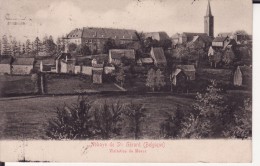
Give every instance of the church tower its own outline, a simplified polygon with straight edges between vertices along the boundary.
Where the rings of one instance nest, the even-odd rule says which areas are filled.
[[[206,14],[206,16],[204,16],[204,32],[208,34],[209,36],[214,37],[214,17],[211,12],[211,8],[209,0],[208,0],[208,4]]]

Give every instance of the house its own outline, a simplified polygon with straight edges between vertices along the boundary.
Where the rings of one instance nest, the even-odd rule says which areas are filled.
[[[94,67],[92,71],[93,73],[93,77],[92,75],[93,79],[93,83],[98,84],[102,84],[102,81],[103,69],[94,69]]]
[[[195,65],[177,65],[176,68],[181,70],[182,71],[183,71],[186,76],[188,80],[195,80],[196,77],[195,76],[196,70],[194,66]]]
[[[116,44],[125,44],[137,41],[137,34],[136,30],[124,29],[103,28],[91,27],[83,27],[82,29],[78,29],[78,28],[71,31],[66,37],[67,43],[74,43],[78,45],[81,44],[85,44],[89,47],[92,52],[97,51],[97,53],[101,53],[103,51],[104,45],[108,39],[112,39],[114,40]]]
[[[252,85],[252,68],[247,66],[238,66],[235,71],[234,73],[233,84],[236,86],[247,86],[251,87]]]
[[[0,74],[11,74],[11,69],[13,61],[13,59],[14,58],[11,57],[7,58],[1,59],[0,64]]]
[[[212,42],[212,47],[220,49],[224,49],[230,42],[230,38],[228,37],[216,37]]]
[[[202,48],[202,49],[209,45],[208,43],[204,41],[202,37],[198,36],[194,36],[192,41],[188,42],[187,45],[188,48]]]
[[[66,37],[68,43],[74,43],[78,45],[80,45],[82,42],[82,37],[83,29],[77,28],[73,30],[67,35],[67,39]]]
[[[76,61],[74,71],[75,74],[81,74],[92,75],[92,59],[88,57],[83,57],[79,56],[81,57],[77,57],[73,58],[77,60]]]
[[[152,47],[150,53],[151,56],[154,62],[154,65],[158,67],[163,67],[167,66],[167,64],[166,57],[165,57],[163,49],[160,47]]]
[[[180,69],[177,68],[172,72],[171,77],[171,81],[174,86],[178,86],[182,84],[187,81],[187,77],[184,72]]]
[[[171,39],[172,37],[172,42],[174,46],[181,44],[185,44],[190,42],[194,42],[198,40],[198,41],[202,42],[204,47],[206,47],[210,46],[213,39],[211,38],[213,37],[208,36],[207,33],[194,33],[188,32],[184,32],[181,34],[177,33],[172,36]]]
[[[228,45],[228,47],[227,45],[223,53],[223,57],[222,61],[226,63],[227,64],[232,63],[235,58],[235,53],[232,45]]]
[[[61,68],[60,67],[60,72],[63,73],[74,73],[75,71],[76,60],[74,59],[70,59],[66,58],[65,61],[63,58],[60,62]]]
[[[150,32],[144,33],[145,38],[149,38],[149,37],[153,39],[154,40],[161,41],[165,40],[169,40],[170,38],[166,32],[162,31],[158,32]]]
[[[31,74],[30,73],[33,68],[34,70],[35,62],[36,62],[34,58],[16,58],[13,63],[12,66],[12,74],[23,75]]]
[[[61,53],[55,58],[56,64],[56,72],[59,73],[74,73],[76,63],[76,59],[72,57],[73,56],[69,53]]]
[[[130,61],[135,61],[135,53],[134,49],[110,49],[109,52],[109,63],[116,65],[118,65],[122,63],[122,59],[123,57]]]
[[[240,44],[244,42],[245,41],[249,41],[250,39],[250,35],[244,34],[246,33],[238,32],[234,32],[236,33],[230,32],[226,32],[228,33],[219,33],[218,36],[221,37],[229,37],[230,39],[234,39],[236,43],[239,43]]]

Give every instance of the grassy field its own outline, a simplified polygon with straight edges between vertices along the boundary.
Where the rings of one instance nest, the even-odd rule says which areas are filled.
[[[87,92],[109,91],[121,91],[120,89],[116,87],[113,83],[93,84],[92,81],[79,79],[72,79],[74,78],[68,79],[57,78],[49,80],[48,81],[47,86],[47,90],[49,94],[69,94]]]
[[[24,94],[30,94],[34,92],[34,86],[32,81],[31,80],[31,76],[16,76],[4,75],[0,75],[0,96],[3,95],[7,95]]]
[[[47,92],[50,94],[73,94],[85,92],[111,91],[121,91],[120,89],[116,87],[113,83],[93,84],[92,82],[92,78],[90,77],[71,76],[69,75],[57,75],[54,77],[47,77]],[[24,76],[22,76],[0,75],[0,97],[3,96],[16,96],[29,95],[33,94],[35,90],[35,86],[31,80],[31,76],[28,75]]]
[[[45,133],[45,129],[48,123],[48,120],[55,117],[56,107],[61,107],[65,104],[75,103],[77,99],[77,96],[60,96],[58,97],[38,97],[28,98],[24,97],[8,98],[0,98],[0,139],[46,139]],[[90,100],[95,100],[95,104],[106,101],[110,103],[116,100],[120,100],[122,104],[123,103],[129,103],[131,100],[135,103],[142,103],[147,110],[146,114],[147,116],[143,128],[143,138],[155,139],[159,138],[159,123],[165,119],[165,112],[174,113],[178,105],[181,109],[189,111],[192,104],[194,100],[189,98],[166,95],[154,95],[141,96],[131,95],[114,96],[108,95],[93,95],[89,96]]]

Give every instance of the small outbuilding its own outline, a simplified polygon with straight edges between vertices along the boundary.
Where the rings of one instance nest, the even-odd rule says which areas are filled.
[[[183,71],[185,75],[186,75],[188,80],[195,80],[196,76],[195,78],[196,70],[194,66],[195,65],[177,65],[176,69],[177,67],[177,69],[181,69],[181,71]]]

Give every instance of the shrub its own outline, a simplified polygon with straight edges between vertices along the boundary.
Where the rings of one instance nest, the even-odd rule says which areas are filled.
[[[116,103],[108,105],[106,100],[104,103],[105,104],[100,105],[100,107],[95,109],[94,116],[93,126],[94,130],[94,135],[99,138],[104,139],[108,139],[115,136],[120,135],[122,127],[122,117],[124,109],[123,110],[123,106],[118,100]]]
[[[178,138],[180,134],[181,125],[185,115],[184,114],[182,109],[181,111],[177,105],[177,108],[174,114],[174,115],[166,113],[166,118],[160,125],[160,135],[164,138]]]
[[[223,135],[226,137],[235,138],[239,138],[244,139],[252,137],[252,102],[250,98],[244,100],[243,105],[238,108],[238,110],[233,110],[232,112],[234,113],[232,117],[229,119],[231,119],[227,125],[227,126],[226,130],[223,131]],[[233,117],[233,121],[232,119]]]
[[[76,104],[72,104],[71,106],[63,105],[65,106],[61,108],[57,108],[57,116],[56,118],[49,121],[49,124],[46,132],[47,136],[51,138],[52,139],[89,139],[93,137],[93,122],[92,117],[90,114],[91,103],[88,99],[83,97],[79,97]]]
[[[143,121],[144,123],[144,119],[146,116],[145,114],[146,110],[143,106],[142,104],[138,104],[134,103],[131,102],[127,107],[127,108],[124,114],[128,119],[128,125],[130,128],[130,130],[128,132],[133,134],[134,135],[134,139],[140,139],[142,132],[141,130],[142,126]]]

